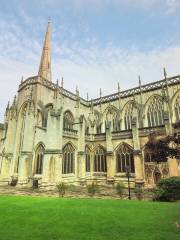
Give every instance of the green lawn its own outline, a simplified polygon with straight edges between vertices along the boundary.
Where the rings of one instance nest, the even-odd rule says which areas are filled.
[[[63,199],[43,197],[37,197],[5,196],[0,196],[0,240],[68,240],[106,240],[165,240],[180,240],[180,231],[177,230],[175,226],[175,221],[180,221],[180,203],[167,203],[147,202],[112,200],[88,199]]]

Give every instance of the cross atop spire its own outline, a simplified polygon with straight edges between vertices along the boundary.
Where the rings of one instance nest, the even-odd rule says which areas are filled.
[[[50,44],[51,34],[51,23],[49,18],[48,22],[47,29],[44,41],[43,51],[42,52],[38,75],[43,78],[44,78],[49,81],[51,81],[51,48]]]

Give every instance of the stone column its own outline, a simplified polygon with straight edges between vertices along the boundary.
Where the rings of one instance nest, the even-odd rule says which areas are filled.
[[[81,183],[82,182],[85,180],[85,153],[83,152],[78,152],[77,157],[77,165],[78,177]]]
[[[85,179],[85,151],[84,153],[85,147],[85,123],[84,118],[82,115],[79,119],[78,137],[78,145],[77,162],[77,177],[79,178],[80,182],[83,182]]]
[[[140,150],[134,150],[134,157],[135,173],[135,179],[136,183],[143,183],[144,181],[144,175],[143,166],[143,162],[142,155]]]
[[[136,183],[142,184],[144,181],[144,170],[143,172],[144,167],[143,167],[144,165],[140,148],[139,133],[139,131],[136,122],[136,118],[134,121],[133,119],[132,128],[133,141],[134,147],[134,157],[135,173],[135,179]]]
[[[106,155],[107,167],[107,182],[112,182],[112,183],[114,182],[115,168],[115,161],[113,153],[112,136],[111,128],[112,130],[111,122],[108,122],[106,126],[106,147],[107,151]]]
[[[106,154],[107,168],[107,181],[110,182],[114,182],[115,168],[115,161],[113,152],[109,151],[111,152],[107,152]]]

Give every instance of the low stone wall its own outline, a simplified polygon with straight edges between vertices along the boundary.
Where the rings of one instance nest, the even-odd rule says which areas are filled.
[[[20,195],[29,196],[27,195],[34,196],[39,196],[58,197],[58,191],[56,190],[37,189],[27,188],[23,188],[7,186],[0,186],[0,195]],[[69,185],[67,189],[65,195],[65,197],[70,198],[91,198],[91,197],[88,192],[86,186],[77,186]],[[93,198],[108,199],[120,199],[119,195],[117,193],[115,188],[107,185],[108,186],[98,186],[98,189]],[[143,200],[152,200],[152,191],[150,188],[149,190],[145,189],[143,192],[142,197]],[[128,199],[128,190],[126,187],[123,194],[122,199]],[[137,199],[136,195],[133,188],[131,190],[131,199]]]

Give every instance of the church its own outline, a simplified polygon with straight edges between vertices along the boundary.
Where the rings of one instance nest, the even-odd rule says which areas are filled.
[[[101,90],[98,98],[90,100],[81,98],[78,88],[75,94],[65,89],[62,82],[53,83],[51,75],[51,22],[48,23],[38,74],[21,81],[17,93],[11,104],[7,105],[4,117],[4,123],[0,124],[0,185],[10,185],[22,187],[36,187],[48,189],[54,188],[60,182],[77,185],[95,182],[102,184],[115,184],[122,181],[127,184],[127,171],[129,172],[131,185],[139,184],[146,187],[155,185],[160,179],[172,176],[180,176],[180,159],[170,158],[165,162],[155,162],[150,154],[146,153],[145,145],[148,141],[150,134],[155,133],[158,138],[171,135],[180,131],[176,124],[180,121],[180,76],[167,77],[165,69],[163,79],[142,86],[140,77],[138,87],[122,91],[118,85],[117,92],[103,97]]]

